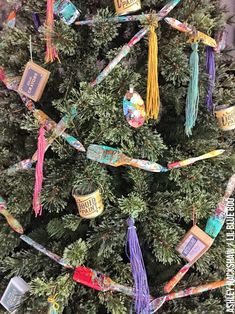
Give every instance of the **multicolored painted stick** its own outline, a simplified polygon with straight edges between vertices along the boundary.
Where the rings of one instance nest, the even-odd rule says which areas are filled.
[[[197,31],[192,27],[185,24],[173,18],[167,17],[164,20],[172,27],[182,32],[187,33],[191,36],[193,35],[194,36],[200,39],[201,42],[208,46],[215,47],[217,46],[216,42],[214,39],[207,35],[199,31]]]
[[[166,301],[172,300],[189,296],[201,293],[222,287],[223,287],[231,283],[226,280],[220,280],[222,281],[217,281],[195,287],[187,288],[187,289],[176,292],[160,297],[156,299],[151,302],[152,313],[154,313],[161,308]]]
[[[190,165],[198,161],[203,160],[210,158],[212,158],[220,155],[226,151],[222,149],[218,149],[202,155],[198,157],[190,158],[182,161],[178,161],[173,163],[168,164],[168,169],[170,169],[182,167]]]
[[[87,150],[87,158],[101,163],[110,165],[116,167],[118,167],[124,165],[128,165],[148,171],[155,172],[166,172],[169,170],[168,169],[154,162],[149,161],[145,160],[134,159],[127,156],[121,152],[117,149],[111,147],[99,145],[90,145]]]
[[[73,267],[66,262],[65,259],[62,258],[56,254],[53,253],[48,250],[40,244],[36,242],[27,236],[25,235],[21,235],[20,238],[22,240],[28,244],[29,245],[33,247],[37,250],[39,251],[53,260],[57,263],[68,269],[73,269]]]
[[[6,218],[7,222],[12,229],[16,232],[20,234],[23,234],[24,231],[23,228],[19,222],[11,215],[7,209],[7,205],[5,200],[0,196],[0,214],[1,214]]]
[[[216,150],[198,157],[192,158],[182,161],[180,161],[169,164],[167,168],[164,167],[157,163],[145,160],[134,159],[127,156],[117,149],[103,145],[97,145],[93,144],[88,146],[87,153],[87,158],[101,163],[110,165],[116,167],[127,165],[138,168],[148,171],[153,172],[166,172],[174,168],[184,167],[192,164],[197,161],[209,158],[212,158],[221,154],[225,151],[223,150]]]
[[[157,18],[158,20],[159,21],[169,14],[169,12],[182,0],[172,0],[174,1],[169,1],[158,13],[154,14],[144,14],[128,16],[118,16],[102,19],[100,19],[94,18],[82,21],[77,21],[75,24],[80,26],[85,25],[92,25],[105,22],[116,23],[121,23],[134,21],[138,21],[143,22],[153,17]]]
[[[235,189],[235,174],[233,174],[230,178],[227,185],[224,196],[217,206],[214,215],[209,218],[206,225],[205,232],[214,239],[218,235],[221,230],[226,219],[227,213],[227,208],[226,208],[229,197],[231,196]],[[189,263],[187,263],[187,264],[183,266],[175,276],[165,285],[164,290],[166,292],[170,292],[178,283],[184,276],[186,274],[193,264]]]

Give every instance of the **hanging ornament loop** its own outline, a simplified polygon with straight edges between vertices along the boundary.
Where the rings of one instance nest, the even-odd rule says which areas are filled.
[[[56,295],[48,297],[48,301],[54,309],[54,310],[58,311],[60,307],[60,305],[56,302],[57,294]]]

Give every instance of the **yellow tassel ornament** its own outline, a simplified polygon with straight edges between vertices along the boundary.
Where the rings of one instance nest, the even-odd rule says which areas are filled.
[[[150,119],[158,119],[160,108],[160,97],[159,93],[158,74],[158,43],[156,31],[158,24],[155,20],[150,26],[149,41],[148,64],[148,77],[147,88],[146,111],[146,116],[147,120]]]

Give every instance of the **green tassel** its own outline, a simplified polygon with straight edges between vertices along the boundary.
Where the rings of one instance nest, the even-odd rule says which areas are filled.
[[[198,47],[198,43],[196,42],[191,45],[193,51],[192,52],[190,58],[190,84],[189,84],[187,97],[186,104],[186,113],[185,132],[187,136],[193,135],[192,134],[192,130],[195,125],[198,113],[199,95],[199,88],[198,84],[199,78],[199,62]]]

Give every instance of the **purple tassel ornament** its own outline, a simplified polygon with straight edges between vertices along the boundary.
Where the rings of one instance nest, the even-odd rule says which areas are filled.
[[[127,242],[129,245],[129,256],[135,287],[134,286],[135,296],[135,310],[137,314],[151,314],[150,297],[147,276],[141,251],[136,231],[136,227],[134,225],[134,219],[130,218],[127,220],[128,226],[127,238]]]
[[[212,111],[213,109],[213,101],[212,97],[215,84],[216,71],[215,66],[215,57],[213,48],[209,46],[207,46],[206,49],[206,73],[208,74],[209,78],[207,90],[206,101],[206,103],[208,111]]]
[[[38,32],[38,30],[41,25],[40,19],[38,13],[34,12],[32,14],[32,18],[34,23],[34,27],[37,32]]]

